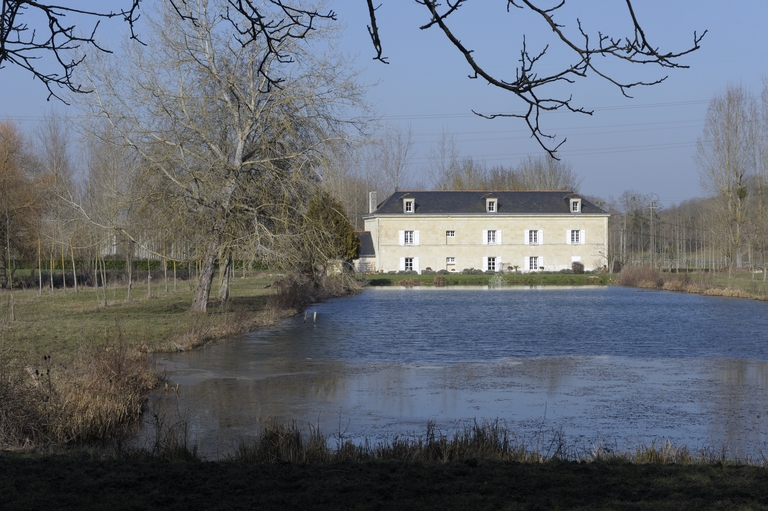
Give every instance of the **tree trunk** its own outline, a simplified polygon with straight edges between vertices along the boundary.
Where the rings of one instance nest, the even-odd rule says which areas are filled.
[[[70,251],[71,255],[72,267],[74,283],[74,287],[75,293],[79,293],[79,290],[77,281],[76,264],[74,252],[74,248],[70,242]]]
[[[232,275],[233,267],[232,254],[229,252],[220,266],[220,280],[218,296],[221,304],[224,304],[228,302],[230,297],[230,283]]]
[[[218,234],[210,244],[206,256],[199,274],[198,281],[190,309],[190,312],[199,313],[205,313],[207,310],[207,305],[214,275],[216,262],[218,256],[220,241]]]
[[[40,239],[38,236],[38,273],[39,287],[39,291],[38,296],[42,296],[42,263],[41,248]]]

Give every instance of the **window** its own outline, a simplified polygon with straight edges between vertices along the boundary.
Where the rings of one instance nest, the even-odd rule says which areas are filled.
[[[413,271],[414,269],[414,258],[410,257],[406,257],[404,267],[405,271]]]
[[[453,238],[451,237],[455,237],[455,231],[453,230],[447,230],[446,233],[446,237]]]
[[[581,200],[579,199],[571,199],[571,212],[575,213],[579,213],[580,212]]]
[[[487,260],[487,270],[490,271],[497,271],[497,258],[495,257],[488,257]]]
[[[492,213],[496,212],[497,210],[497,199],[486,199],[486,206],[487,212]]]
[[[570,243],[573,244],[580,244],[580,231],[578,230],[571,230],[570,233]]]
[[[409,230],[407,231],[401,230],[398,232],[399,240],[399,245],[419,245],[420,241],[419,230]]]
[[[413,213],[414,211],[414,199],[405,199],[404,202],[404,212],[407,213]]]
[[[529,258],[529,270],[532,271],[538,270],[538,262],[539,258],[534,256]]]
[[[532,245],[535,245],[539,243],[539,231],[537,230],[529,230],[528,242]]]
[[[496,234],[496,230],[488,230],[487,233],[487,244],[496,244],[497,237]]]
[[[446,264],[449,265],[455,264],[455,257],[446,257]]]

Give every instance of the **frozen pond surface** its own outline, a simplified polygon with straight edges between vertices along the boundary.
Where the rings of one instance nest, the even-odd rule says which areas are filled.
[[[384,440],[398,434],[421,434],[429,420],[448,433],[462,420],[501,420],[523,437],[561,429],[572,446],[587,447],[601,442],[626,447],[665,438],[690,447],[727,447],[733,455],[768,453],[768,303],[611,287],[589,288],[414,288],[372,288],[353,298],[335,300],[311,306],[307,323],[300,317],[199,351],[162,356],[161,363],[168,369],[171,383],[180,385],[179,393],[159,394],[152,406],[170,416],[177,412],[190,420],[192,437],[206,456],[215,457],[232,450],[239,440],[254,434],[265,421],[272,419],[318,425],[327,436],[342,434],[351,439]],[[310,319],[317,311],[317,325]]]

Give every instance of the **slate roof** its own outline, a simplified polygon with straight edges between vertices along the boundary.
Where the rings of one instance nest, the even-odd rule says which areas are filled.
[[[361,242],[361,247],[359,255],[359,258],[368,257],[375,257],[375,250],[372,238],[370,231],[357,231],[357,234]]]
[[[581,196],[570,191],[397,191],[381,203],[373,214],[404,214],[403,200],[407,198],[415,199],[415,212],[410,214],[531,214],[570,214],[570,198],[581,198],[581,214],[607,214],[606,212]],[[497,213],[486,213],[486,198],[497,198]]]

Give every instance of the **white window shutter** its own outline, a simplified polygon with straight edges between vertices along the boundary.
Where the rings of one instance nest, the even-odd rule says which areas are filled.
[[[399,232],[398,230],[399,236],[399,245],[403,246],[404,244],[405,246],[405,232],[404,230],[400,230]]]
[[[524,230],[524,244],[527,245],[529,244],[529,230]]]
[[[420,240],[419,231],[417,230],[415,230],[413,235],[413,239],[414,245],[418,245],[420,244]]]
[[[486,245],[488,244],[488,240],[487,235],[488,237],[488,232],[487,230],[483,230],[482,233],[482,244]]]
[[[539,245],[543,244],[543,230],[539,230],[538,233],[538,243]]]
[[[529,271],[530,265],[530,257],[526,256],[524,261],[523,270],[524,271]]]
[[[580,233],[580,244],[585,244],[585,230],[581,230]]]
[[[543,258],[544,257],[540,256],[538,258],[538,267],[544,267],[544,263]]]
[[[405,259],[406,258],[402,257],[400,259],[400,264],[399,269],[400,271],[404,271],[405,269]]]
[[[483,271],[488,271],[488,259],[487,257],[483,257]]]
[[[496,244],[499,245],[502,243],[502,232],[501,230],[497,230],[496,233]]]
[[[571,244],[571,230],[566,229],[566,244]]]
[[[419,260],[419,258],[418,257],[414,257],[413,260],[413,270],[417,272],[418,273],[420,273]]]

